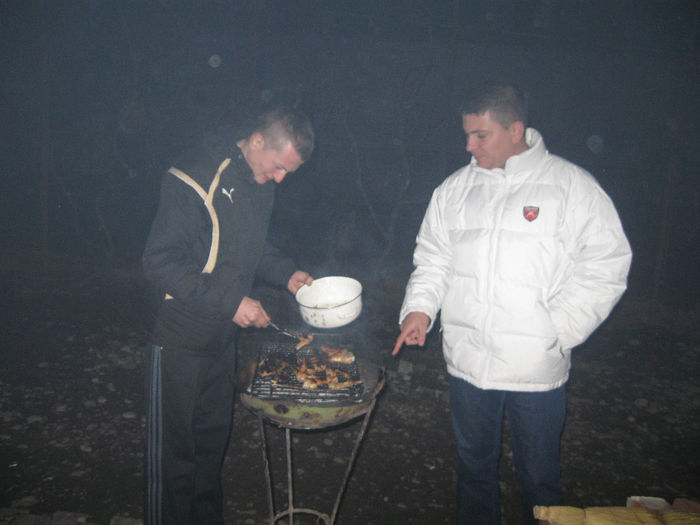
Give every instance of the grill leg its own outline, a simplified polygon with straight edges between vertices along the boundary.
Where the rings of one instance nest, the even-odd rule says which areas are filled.
[[[294,525],[294,517],[295,513],[317,516],[319,525],[330,525],[330,519],[327,515],[312,509],[304,508],[295,508],[294,503],[292,458],[291,441],[291,429],[285,428],[286,453],[287,465],[288,501],[288,508],[276,514],[274,508],[274,498],[270,465],[264,421],[259,413],[258,418],[261,436],[262,451],[267,487],[268,510],[270,515],[269,524],[274,525],[280,520],[285,517],[289,517],[289,525]]]
[[[365,415],[361,428],[356,439],[352,453],[348,463],[344,478],[338,493],[330,519],[330,525],[334,524],[340,504],[343,495],[348,482],[349,477],[353,468],[357,454],[365,433],[376,402],[376,397],[372,399],[372,400]]]
[[[261,435],[260,435],[265,472],[267,487],[268,508],[270,517],[270,525],[274,525],[275,521],[274,503],[271,478],[266,436],[263,419],[259,413],[258,415],[259,426]]]
[[[289,520],[290,525],[294,525],[294,513],[293,490],[292,460],[291,455],[291,432],[289,428],[285,428],[286,449],[287,463],[288,500]]]

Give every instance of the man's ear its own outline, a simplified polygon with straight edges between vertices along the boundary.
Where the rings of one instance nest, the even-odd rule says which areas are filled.
[[[525,128],[523,122],[519,121],[515,121],[509,126],[508,130],[513,144],[516,144],[524,140]]]
[[[250,137],[248,143],[252,149],[260,150],[264,149],[264,138],[262,134],[258,132],[254,132]]]

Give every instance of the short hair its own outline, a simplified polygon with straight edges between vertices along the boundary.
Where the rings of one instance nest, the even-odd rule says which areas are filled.
[[[296,108],[285,106],[281,106],[260,114],[257,118],[251,134],[257,132],[261,134],[272,149],[281,149],[287,142],[291,143],[303,162],[307,161],[310,157],[314,147],[314,132],[309,119],[302,111]]]
[[[509,127],[513,122],[520,121],[527,127],[528,113],[527,101],[519,88],[512,84],[496,82],[489,82],[481,85],[471,91],[464,100],[460,109],[462,115],[474,114],[483,115],[488,111],[492,119],[505,128]]]

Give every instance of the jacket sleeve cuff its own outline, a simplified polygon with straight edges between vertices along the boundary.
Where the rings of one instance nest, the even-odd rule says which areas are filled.
[[[426,305],[420,305],[413,303],[407,303],[402,306],[400,313],[398,325],[400,325],[410,313],[415,312],[420,312],[426,315],[429,319],[429,323],[427,329],[428,333],[433,327],[437,313],[434,309],[429,307]]]

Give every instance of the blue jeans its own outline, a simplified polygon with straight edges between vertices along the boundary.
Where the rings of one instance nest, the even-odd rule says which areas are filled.
[[[520,486],[525,524],[537,524],[532,511],[534,505],[559,505],[563,503],[559,463],[560,438],[563,430],[566,408],[565,386],[547,392],[521,392],[479,389],[463,380],[450,376],[450,407],[458,454],[458,471],[457,496],[459,525],[501,525],[498,463],[501,453],[502,424],[505,409],[509,424],[516,477]]]

